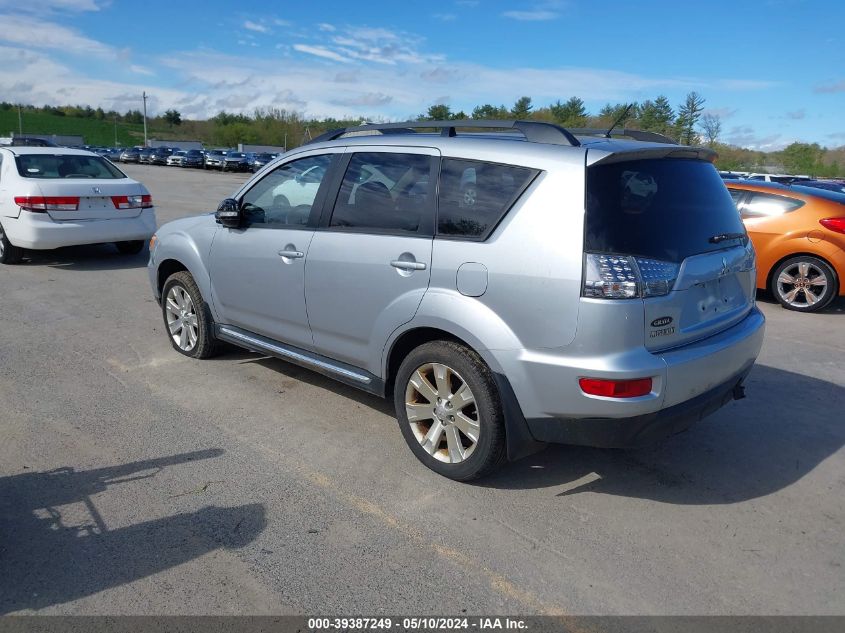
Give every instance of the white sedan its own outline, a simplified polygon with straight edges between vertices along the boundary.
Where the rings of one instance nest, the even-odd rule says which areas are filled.
[[[93,152],[53,147],[0,147],[0,264],[15,264],[22,259],[25,249],[42,250],[74,245],[114,242],[120,252],[128,254],[139,253],[156,230],[155,213],[151,196],[144,185],[128,177],[110,162]]]

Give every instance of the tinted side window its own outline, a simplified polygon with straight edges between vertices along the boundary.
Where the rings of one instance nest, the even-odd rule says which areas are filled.
[[[329,154],[298,159],[287,163],[270,172],[243,195],[241,202],[246,224],[260,226],[280,225],[290,227],[303,226],[307,224],[320,187],[331,163],[333,155]]]
[[[437,235],[484,239],[491,232],[538,172],[527,168],[460,159],[443,159],[441,169]]]
[[[364,229],[393,232],[430,234],[429,224],[433,206],[433,182],[431,176],[432,163],[436,160],[429,155],[390,153],[368,153],[363,152],[353,154],[343,179],[330,221],[329,227]]]
[[[740,204],[739,208],[742,218],[750,218],[769,217],[781,215],[796,210],[804,205],[803,201],[783,196],[765,193],[752,192],[746,200]]]

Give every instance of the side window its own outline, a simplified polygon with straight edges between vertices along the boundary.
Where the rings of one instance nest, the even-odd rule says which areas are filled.
[[[452,236],[474,239],[485,239],[537,174],[536,170],[520,167],[460,159],[443,159],[441,168],[437,235]]]
[[[361,152],[352,155],[341,185],[329,225],[333,227],[430,235],[430,220],[433,210],[433,181],[431,177],[432,165],[436,159],[429,155],[393,153]]]
[[[740,204],[739,210],[743,219],[767,217],[779,216],[796,210],[804,205],[803,201],[783,196],[757,192],[752,192],[746,200]]]
[[[270,172],[243,195],[241,202],[246,224],[250,226],[303,226],[307,224],[319,190],[334,155],[328,154],[299,159],[287,163]]]

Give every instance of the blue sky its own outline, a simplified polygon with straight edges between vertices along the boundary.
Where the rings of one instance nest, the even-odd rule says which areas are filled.
[[[401,120],[425,111],[432,103],[448,103],[455,111],[483,103],[511,105],[519,96],[530,95],[537,107],[578,95],[594,113],[606,102],[644,100],[665,93],[675,105],[692,89],[706,97],[706,108],[722,118],[723,141],[763,149],[776,149],[796,140],[814,142],[831,147],[845,145],[845,3],[834,0],[745,0],[697,2],[653,0],[540,0],[536,2],[498,2],[491,0],[451,0],[417,4],[406,2],[222,2],[87,0],[0,0],[0,100],[38,104],[78,103],[121,110],[140,108],[140,91],[150,92],[152,113],[175,107],[186,117],[206,118],[221,110],[250,113],[257,107],[281,107],[311,116],[362,116]]]

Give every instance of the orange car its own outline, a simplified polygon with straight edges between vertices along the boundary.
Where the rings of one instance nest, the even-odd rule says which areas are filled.
[[[739,180],[724,181],[737,206],[757,254],[757,288],[770,290],[785,308],[803,312],[810,312],[823,309],[838,295],[845,295],[845,284],[841,283],[845,270],[845,194],[803,186]]]

